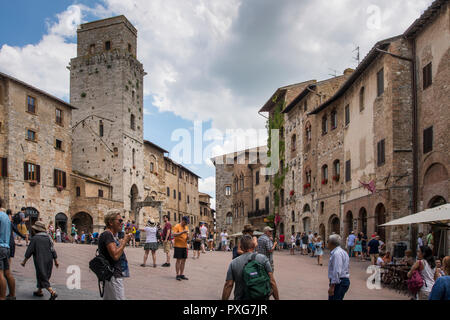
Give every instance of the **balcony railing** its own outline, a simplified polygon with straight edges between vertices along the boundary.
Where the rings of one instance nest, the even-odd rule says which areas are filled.
[[[249,218],[260,217],[268,215],[268,210],[264,209],[260,209],[262,210],[257,210],[249,212],[248,211],[248,216]]]

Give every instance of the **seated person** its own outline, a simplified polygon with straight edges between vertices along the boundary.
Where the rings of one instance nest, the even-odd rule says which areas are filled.
[[[386,252],[383,258],[383,260],[384,264],[388,264],[393,261],[392,260],[389,250],[388,252]]]
[[[406,250],[405,252],[405,256],[402,260],[401,262],[405,264],[409,267],[412,267],[414,265],[415,261],[414,257],[413,256],[413,251],[411,250]]]
[[[384,258],[386,254],[387,253],[380,253],[379,257],[377,258],[376,265],[380,267],[383,267],[385,264],[383,257]]]

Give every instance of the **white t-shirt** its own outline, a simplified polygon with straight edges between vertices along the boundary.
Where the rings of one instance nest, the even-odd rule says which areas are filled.
[[[308,243],[312,243],[313,241],[314,235],[313,234],[309,234],[308,237]]]
[[[295,244],[296,240],[295,236],[292,235],[291,238],[291,244]]]
[[[222,243],[224,241],[227,241],[228,234],[227,233],[223,233],[222,231],[221,236]]]
[[[157,236],[156,238],[157,231],[157,227],[148,227],[148,226],[144,228],[144,229],[146,233],[146,243],[153,243],[157,242]]]
[[[56,235],[59,236],[61,236],[61,232],[60,229],[57,229],[56,231]]]
[[[206,238],[207,236],[207,227],[203,225],[204,226],[200,227],[201,236],[202,238]]]
[[[384,262],[382,258],[380,257],[378,257],[377,260],[377,266],[382,266]]]

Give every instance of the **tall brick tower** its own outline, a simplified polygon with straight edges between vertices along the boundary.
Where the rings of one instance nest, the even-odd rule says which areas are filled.
[[[137,45],[137,31],[124,15],[83,24],[77,30],[78,39],[77,56],[70,61],[70,103],[79,109],[74,111],[72,119],[73,135],[73,170],[109,182],[113,188],[113,200],[123,201],[126,212],[131,213],[135,202],[145,197],[143,185],[144,169],[143,134],[143,78],[145,74],[142,64],[136,59]]]

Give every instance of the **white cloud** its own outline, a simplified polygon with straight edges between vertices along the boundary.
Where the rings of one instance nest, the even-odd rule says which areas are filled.
[[[170,111],[189,120],[213,120],[213,127],[223,130],[229,128],[264,128],[265,119],[256,113],[277,87],[310,79],[321,79],[329,77],[330,68],[341,71],[350,66],[355,66],[352,56],[355,46],[361,46],[361,59],[376,41],[402,33],[433,0],[400,1],[382,0],[375,1],[381,15],[379,28],[367,28],[367,22],[371,17],[366,10],[375,2],[371,0],[346,0],[338,1],[322,0],[310,1],[286,0],[281,4],[272,0],[151,0],[102,0],[102,4],[91,7],[72,5],[56,16],[56,22],[48,24],[48,30],[39,43],[16,48],[4,43],[0,50],[0,70],[63,98],[67,98],[69,94],[69,74],[66,68],[71,58],[77,54],[73,37],[76,33],[76,26],[83,21],[83,16],[87,14],[101,18],[123,13],[138,28],[138,56],[149,75],[145,79],[145,94],[153,97],[155,106],[161,111]]]
[[[209,177],[202,179],[199,180],[199,191],[205,193],[210,194],[208,195],[214,196],[215,194],[215,176],[210,176],[212,177]]]

